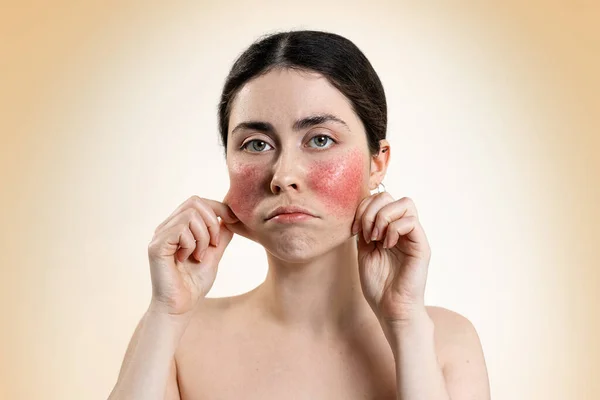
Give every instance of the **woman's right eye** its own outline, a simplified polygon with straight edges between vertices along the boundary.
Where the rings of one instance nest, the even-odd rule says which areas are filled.
[[[262,152],[264,151],[266,146],[270,146],[267,142],[260,140],[256,139],[246,142],[242,147],[242,149],[244,149],[250,152]],[[249,147],[252,150],[248,150]]]

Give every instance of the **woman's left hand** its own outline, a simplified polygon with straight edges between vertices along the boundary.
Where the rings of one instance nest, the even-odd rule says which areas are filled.
[[[425,314],[424,294],[431,251],[424,231],[419,221],[416,208],[412,200],[406,197],[395,201],[389,193],[384,192],[372,195],[362,200],[357,210],[352,230],[353,235],[358,233],[358,257],[360,278],[363,294],[380,321],[392,329],[402,326],[415,318],[419,318]]]

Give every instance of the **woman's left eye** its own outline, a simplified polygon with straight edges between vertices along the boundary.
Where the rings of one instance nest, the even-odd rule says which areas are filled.
[[[326,142],[330,141],[335,144],[335,142],[331,137],[324,135],[318,135],[316,136],[315,136],[309,140],[309,143],[313,142],[315,143],[317,148],[327,148],[331,146],[326,144],[328,143]]]

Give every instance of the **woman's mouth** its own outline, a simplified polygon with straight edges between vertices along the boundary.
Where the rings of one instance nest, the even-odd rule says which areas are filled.
[[[285,207],[279,207],[272,211],[268,216],[266,220],[269,221],[284,223],[296,222],[305,221],[316,217],[309,211],[303,208],[296,206],[287,206]]]
[[[285,213],[279,214],[269,219],[269,221],[277,222],[282,223],[292,223],[304,221],[315,218],[311,215],[305,213],[296,212],[292,213]]]

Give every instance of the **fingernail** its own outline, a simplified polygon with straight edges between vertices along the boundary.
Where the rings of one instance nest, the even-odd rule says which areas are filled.
[[[353,235],[357,233],[358,229],[358,225],[357,221],[355,221],[352,226],[352,227],[351,231]]]
[[[373,231],[371,236],[371,240],[373,241],[377,240],[378,236],[378,229],[376,226]]]
[[[370,243],[370,239],[367,235],[367,233],[364,229],[363,231],[363,236],[366,243]]]
[[[201,262],[204,258],[205,252],[206,254],[207,249],[206,249],[200,253],[199,258]]]

